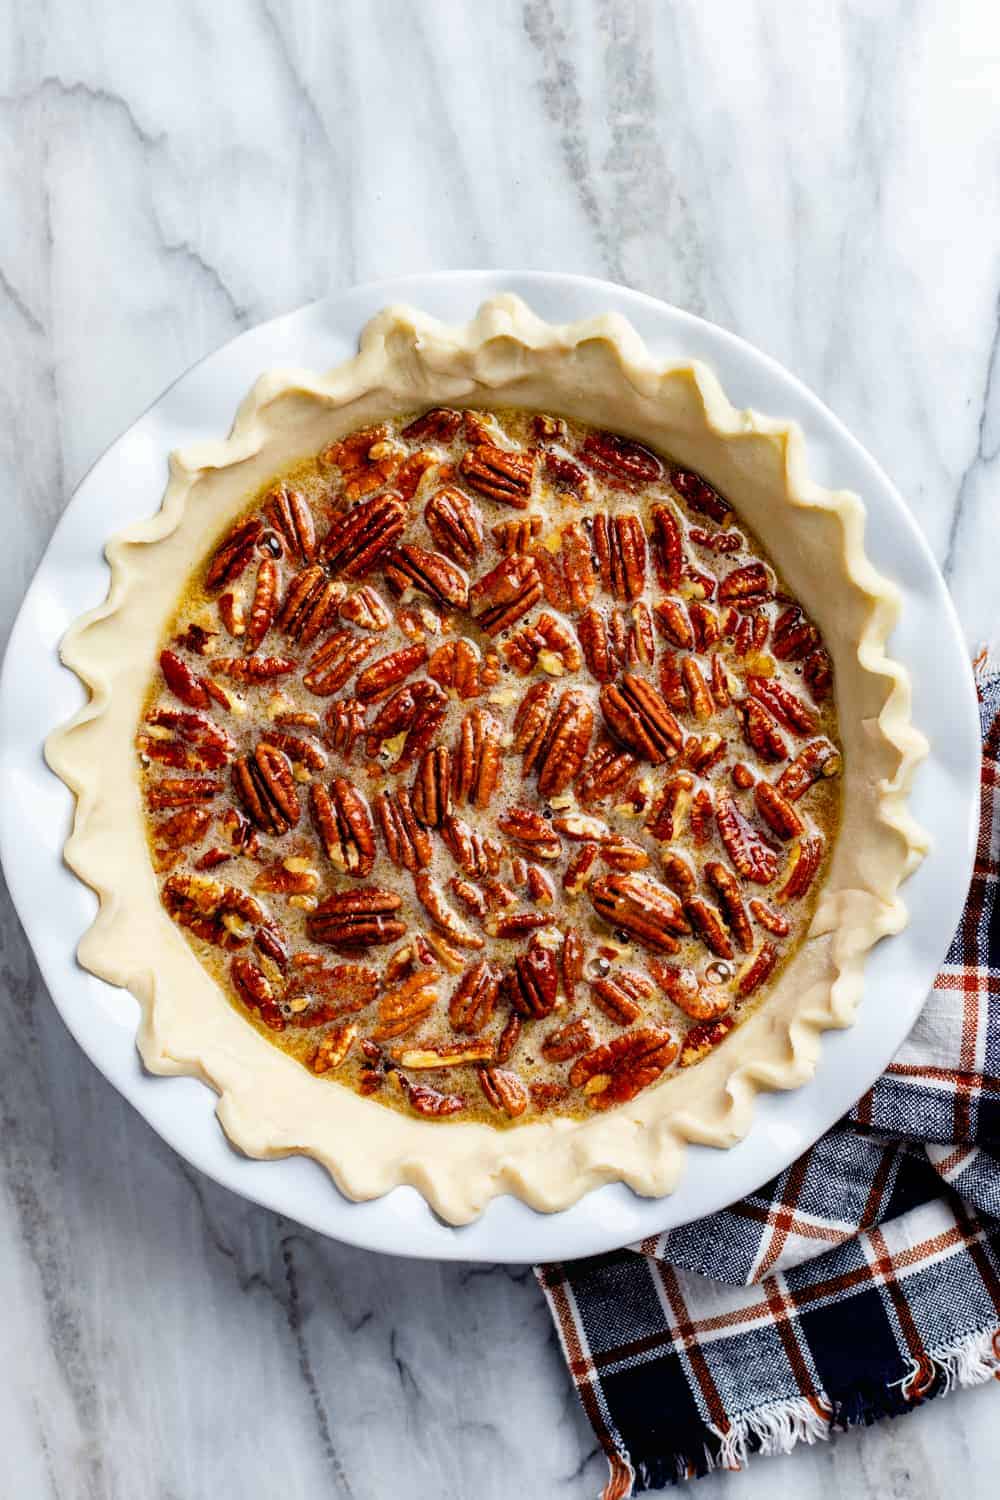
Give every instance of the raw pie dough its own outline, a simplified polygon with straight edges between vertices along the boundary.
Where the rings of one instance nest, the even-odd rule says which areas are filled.
[[[107,603],[78,622],[63,642],[63,659],[90,687],[92,701],[46,745],[50,764],[78,796],[77,815],[65,858],[101,898],[100,913],[78,950],[85,968],[134,992],[144,1009],[138,1047],[155,1073],[197,1073],[219,1092],[218,1114],[232,1142],[254,1157],[306,1152],[323,1162],[349,1197],[368,1198],[408,1181],[450,1222],[467,1222],[494,1194],[509,1190],[543,1211],[564,1208],[593,1186],[619,1178],[644,1195],[668,1193],[678,1180],[686,1139],[728,1146],[747,1133],[756,1088],[793,1087],[812,1075],[822,1029],[850,1024],[861,995],[863,956],[879,937],[906,924],[897,888],[922,855],[925,842],[905,809],[905,790],[925,744],[909,723],[909,681],[883,650],[896,613],[896,590],[874,571],[862,552],[863,508],[855,496],[823,490],[807,479],[798,430],[730,407],[712,374],[701,365],[658,369],[628,323],[614,316],[560,328],[541,322],[517,298],[496,297],[464,328],[448,328],[408,308],[387,309],[367,326],[357,357],[322,379],[298,370],[265,374],[240,409],[231,437],[172,456],[170,484],[159,515],[108,543],[113,582]],[[816,620],[832,658],[845,767],[841,829],[806,938],[754,1013],[695,1067],[672,1074],[626,1103],[588,1118],[548,1117],[504,1130],[461,1120],[438,1122],[397,1113],[311,1073],[271,1044],[232,1007],[161,906],[145,835],[133,743],[158,645],[191,569],[209,554],[260,486],[344,435],[385,418],[437,405],[548,410],[634,438],[710,480],[763,542],[791,590]]]

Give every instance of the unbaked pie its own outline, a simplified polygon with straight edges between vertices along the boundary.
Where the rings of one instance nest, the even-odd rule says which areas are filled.
[[[727,1144],[746,1130],[754,1087],[795,1084],[811,1071],[819,1029],[851,1019],[866,948],[906,919],[895,889],[921,851],[902,799],[921,741],[909,727],[906,677],[883,654],[893,594],[862,557],[860,503],[811,486],[796,470],[795,433],[730,408],[705,370],[655,370],[629,330],[611,320],[554,330],[505,297],[460,331],[392,310],[370,327],[357,359],[322,382],[294,373],[260,383],[227,444],[179,457],[161,516],[109,549],[118,589],[65,649],[96,694],[88,712],[49,751],[81,798],[70,860],[103,894],[102,916],[80,950],[83,961],[144,999],[143,1057],[161,1071],[198,1071],[220,1089],[226,1129],[255,1155],[301,1149],[323,1158],[354,1197],[413,1180],[446,1216],[460,1221],[505,1187],[548,1209],[613,1176],[661,1192],[675,1179],[685,1138]]]

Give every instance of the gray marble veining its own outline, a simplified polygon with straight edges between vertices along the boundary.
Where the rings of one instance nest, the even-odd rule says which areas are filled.
[[[515,2],[510,3],[210,0],[10,0],[0,11],[0,456],[6,544],[1,590],[4,632],[70,490],[104,447],[186,366],[243,328],[345,284],[420,269],[486,265],[572,270],[619,279],[723,323],[777,356],[827,400],[896,479],[948,574],[970,646],[996,633],[995,498],[1000,446],[1000,113],[1000,19],[991,0],[827,0]],[[542,1301],[528,1270],[440,1267],[346,1250],[234,1198],[179,1162],[81,1056],[48,1001],[8,903],[0,911],[0,1003],[6,1043],[0,1063],[0,1439],[3,1500],[187,1500],[415,1496],[452,1500],[595,1495],[605,1468],[566,1378]],[[698,1495],[762,1496],[777,1484],[801,1496],[987,1496],[996,1484],[998,1394],[992,1387],[936,1403],[907,1420],[701,1483]]]

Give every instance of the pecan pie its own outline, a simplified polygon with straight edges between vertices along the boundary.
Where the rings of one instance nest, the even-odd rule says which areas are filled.
[[[907,674],[886,653],[896,594],[864,556],[862,501],[812,483],[796,428],[731,406],[704,366],[659,366],[624,321],[603,317],[549,326],[514,297],[496,296],[466,325],[450,328],[408,308],[385,309],[364,331],[358,356],[326,375],[276,370],[259,380],[227,439],[175,453],[163,509],[107,545],[113,583],[107,602],[75,625],[61,647],[92,701],[47,743],[48,760],[79,797],[66,860],[100,894],[101,912],[78,949],[83,965],[140,998],[139,1050],[152,1072],[195,1074],[215,1087],[226,1134],[250,1155],[312,1154],[353,1199],[412,1183],[449,1222],[467,1222],[498,1192],[551,1212],[612,1179],[657,1196],[676,1185],[690,1140],[728,1147],[748,1132],[757,1089],[793,1087],[812,1076],[824,1028],[849,1025],[862,998],[865,954],[907,920],[899,888],[925,848],[905,801],[924,743],[910,724]]]
[[[820,633],[730,502],[702,476],[637,441],[545,411],[432,408],[355,430],[273,480],[228,527],[194,574],[165,636],[135,742],[162,904],[247,1020],[317,1075],[430,1119],[479,1118],[497,1124],[605,1110],[704,1058],[762,998],[807,931],[838,824],[842,761],[829,656]]]

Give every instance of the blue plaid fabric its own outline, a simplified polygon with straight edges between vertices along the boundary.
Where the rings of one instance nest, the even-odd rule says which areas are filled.
[[[980,683],[983,739],[982,820],[974,875],[963,919],[920,1019],[892,1064],[847,1117],[770,1184],[721,1212],[614,1254],[535,1269],[550,1304],[572,1379],[611,1464],[605,1500],[747,1462],[755,1454],[788,1451],[796,1441],[826,1438],[835,1429],[907,1412],[917,1403],[1000,1374],[1000,915],[995,909],[1000,853],[1000,675]]]

